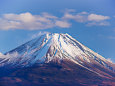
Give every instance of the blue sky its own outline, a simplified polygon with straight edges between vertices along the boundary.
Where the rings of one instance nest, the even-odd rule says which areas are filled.
[[[97,52],[106,58],[111,58],[114,63],[115,61],[115,13],[114,8],[115,10],[115,0],[0,0],[0,52],[4,53],[31,39],[33,35],[39,33],[40,31],[44,31],[60,33],[67,33],[69,34],[82,43],[96,52]]]

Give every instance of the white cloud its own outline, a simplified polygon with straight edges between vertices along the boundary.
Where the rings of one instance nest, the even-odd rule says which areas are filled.
[[[113,62],[111,58],[107,58],[108,61],[113,63]]]
[[[75,14],[65,13],[64,16],[63,15],[62,19],[67,20],[75,20],[77,22],[81,22],[82,23],[87,21],[87,12],[82,12],[80,13]]]
[[[27,12],[28,13],[15,14],[11,13],[13,14],[4,14],[0,19],[0,29],[4,30],[15,29],[22,29],[33,30],[46,29],[54,27],[67,28],[69,27],[69,23],[63,21],[57,22],[59,19],[58,17],[52,15],[47,13],[43,13],[40,15],[32,15],[31,13]]]
[[[61,18],[66,20],[69,19],[75,19],[75,16],[69,13],[65,13],[63,17]]]
[[[75,16],[75,21],[83,23],[83,22],[87,22],[87,17],[88,16],[79,14]]]
[[[19,21],[27,23],[30,22],[34,22],[35,21],[35,17],[31,14],[27,12],[28,13],[23,13],[18,15],[16,14],[5,14],[4,17],[6,20],[13,20],[11,21],[15,20],[13,21]]]
[[[42,13],[43,17],[47,18],[56,19],[59,17],[57,17],[52,15],[45,12]]]
[[[71,24],[65,21],[58,21],[60,20],[56,21],[55,25],[62,28],[68,28],[72,25]]]
[[[46,29],[57,27],[64,28],[69,28],[72,24],[69,22],[72,20],[76,21],[78,23],[83,23],[87,25],[88,26],[104,26],[111,25],[106,20],[110,19],[110,17],[108,16],[99,15],[95,14],[91,14],[87,12],[84,11],[79,13],[76,13],[75,10],[71,9],[67,9],[62,17],[58,17],[45,12],[40,14],[41,15],[32,15],[32,14],[28,12],[19,14],[9,13],[11,14],[4,14],[4,15],[0,17],[0,29],[2,30],[17,29],[35,30]]]
[[[9,21],[4,19],[0,19],[0,29],[6,30],[11,29],[15,29],[13,28],[17,29],[17,26],[20,26],[22,24],[20,22],[11,20]]]
[[[1,53],[0,54],[0,58],[4,59],[3,58],[5,59],[17,57],[19,56],[18,52],[13,52],[15,53],[9,54],[9,53],[5,55]]]
[[[106,16],[94,14],[91,13],[91,14],[87,12],[84,11],[79,13],[74,13],[66,12],[62,18],[62,19],[67,20],[75,20],[77,22],[82,23],[86,23],[86,26],[106,26],[110,25],[109,22],[105,21],[111,18],[108,16]]]
[[[0,58],[3,58],[3,55],[0,51]]]
[[[91,21],[98,21],[96,22],[101,21],[106,20],[111,18],[108,16],[99,15],[95,14],[91,14],[88,16],[88,20]]]
[[[80,13],[78,14],[88,14],[88,13],[84,11]]]
[[[33,35],[32,38],[32,39],[40,36],[46,34],[51,32],[45,32],[41,31],[43,32],[40,31],[39,33]]]

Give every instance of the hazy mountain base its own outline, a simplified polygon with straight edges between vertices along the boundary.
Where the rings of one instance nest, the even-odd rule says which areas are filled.
[[[70,61],[66,60],[65,60],[60,63],[54,62],[46,63],[48,64],[35,65],[31,67],[17,69],[9,74],[5,76],[1,76],[0,81],[0,86],[115,86],[115,74],[113,73],[109,73],[111,74],[107,76],[107,75],[105,74],[109,72],[107,71],[100,70],[103,68],[99,68],[100,71],[98,72],[102,73],[104,72],[103,76],[102,74],[101,76],[82,67]]]

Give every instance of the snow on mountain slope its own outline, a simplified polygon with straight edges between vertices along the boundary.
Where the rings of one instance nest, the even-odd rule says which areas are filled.
[[[19,66],[23,67],[32,66],[34,64],[48,63],[48,62],[52,61],[56,61],[61,62],[63,60],[67,59],[72,61],[86,68],[91,69],[86,65],[98,64],[96,65],[101,65],[101,66],[111,70],[111,71],[115,71],[115,64],[114,64],[110,62],[100,55],[96,53],[90,49],[83,45],[79,42],[70,36],[71,35],[65,34],[60,34],[56,33],[52,34],[51,33],[47,33],[47,34],[42,35],[20,46],[13,50],[6,53],[3,58],[0,62],[0,66],[8,65],[15,66]]]

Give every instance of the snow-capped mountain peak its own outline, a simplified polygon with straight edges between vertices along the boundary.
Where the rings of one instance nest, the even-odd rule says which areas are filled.
[[[114,64],[110,62],[100,55],[96,53],[90,49],[83,45],[79,42],[70,36],[71,35],[65,34],[60,34],[56,33],[50,34],[52,33],[47,33],[35,38],[28,42],[18,47],[11,51],[7,52],[3,60],[1,61],[0,62],[1,65],[10,65],[26,67],[27,66],[32,66],[34,64],[48,63],[52,61],[56,61],[60,62],[66,59],[67,60],[73,61],[74,63],[78,64],[87,68],[86,65],[93,64],[97,64],[102,66],[113,71],[114,71],[115,64]]]

